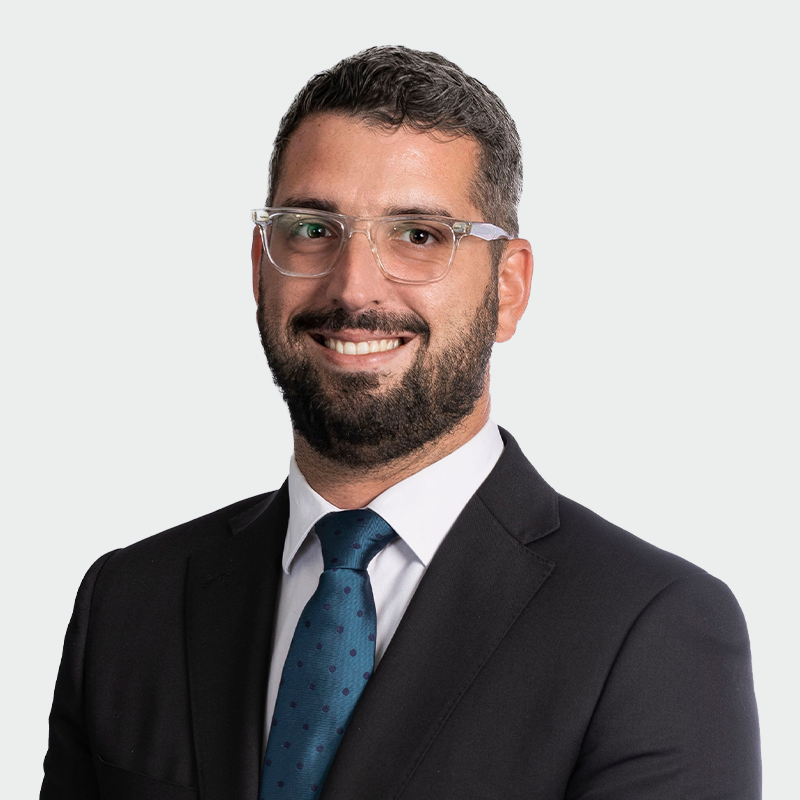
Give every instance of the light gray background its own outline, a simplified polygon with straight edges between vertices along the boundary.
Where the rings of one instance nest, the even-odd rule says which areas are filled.
[[[797,695],[797,428],[798,118],[798,24],[791,2],[535,3],[524,13],[505,3],[289,3],[87,2],[26,4],[4,12],[0,45],[2,64],[2,394],[5,548],[3,595],[3,730],[8,796],[29,797],[38,792],[52,690],[74,594],[86,568],[103,553],[283,482],[291,445],[287,414],[271,381],[258,343],[250,285],[250,208],[264,203],[270,146],[280,115],[309,75],[371,44],[396,43],[440,51],[498,92],[517,121],[524,144],[526,183],[520,222],[536,259],[532,301],[516,339],[496,348],[493,364],[493,418],[512,432],[552,486],[650,541],[699,563],[732,586],[749,620],[763,733],[766,797],[783,797],[795,783]]]

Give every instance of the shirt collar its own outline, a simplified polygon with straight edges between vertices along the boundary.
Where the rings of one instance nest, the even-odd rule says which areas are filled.
[[[452,453],[394,485],[373,500],[367,506],[383,517],[411,549],[426,568],[442,541],[469,500],[494,467],[504,447],[497,426],[490,420],[473,438]],[[282,563],[284,572],[288,574],[293,559],[318,520],[328,513],[340,510],[322,497],[308,484],[292,456],[290,461],[289,478],[290,513]]]

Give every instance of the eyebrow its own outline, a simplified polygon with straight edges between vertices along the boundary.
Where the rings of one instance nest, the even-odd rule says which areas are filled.
[[[280,207],[289,208],[310,209],[329,212],[330,213],[339,213],[338,207],[334,202],[320,198],[302,197],[288,197]]]
[[[337,204],[324,198],[304,197],[289,197],[283,202],[282,207],[325,211],[331,213],[341,213]],[[436,206],[397,206],[388,207],[382,216],[439,216],[453,219],[453,215],[443,208]]]
[[[452,218],[452,215],[446,210],[440,207],[430,207],[416,206],[408,207],[394,206],[387,209],[387,216],[400,216],[404,215],[417,216],[436,216]]]

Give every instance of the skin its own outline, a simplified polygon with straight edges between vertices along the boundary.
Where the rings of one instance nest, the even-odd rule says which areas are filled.
[[[479,147],[470,137],[448,139],[403,128],[387,131],[346,116],[326,113],[307,117],[290,138],[273,206],[316,207],[360,217],[416,212],[445,215],[461,220],[480,221],[484,217],[469,199]],[[423,285],[407,285],[388,280],[378,267],[365,236],[355,232],[333,272],[321,278],[307,279],[280,275],[262,256],[261,237],[255,230],[252,251],[254,296],[263,290],[270,319],[284,331],[290,318],[301,311],[340,308],[352,313],[376,310],[418,314],[430,327],[430,348],[432,353],[444,347],[449,329],[468,327],[493,275],[488,244],[474,237],[463,238],[450,271],[441,281]],[[409,456],[370,470],[351,469],[320,456],[295,432],[295,459],[310,485],[327,500],[342,509],[363,507],[392,485],[444,457],[471,439],[488,420],[490,405],[488,370],[484,389],[473,411],[452,431]],[[421,346],[418,337],[406,331],[343,331],[334,333],[322,330],[304,334],[299,346],[324,374],[340,371],[370,371],[381,375],[381,387],[396,385]],[[498,267],[499,315],[495,342],[510,340],[529,300],[533,261],[530,244],[521,238],[509,241]],[[332,351],[317,340],[326,336],[353,342],[401,336],[402,346],[386,352],[352,355]]]

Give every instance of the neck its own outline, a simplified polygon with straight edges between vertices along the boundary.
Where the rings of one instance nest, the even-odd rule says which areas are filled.
[[[479,401],[474,411],[449,433],[402,458],[369,467],[354,467],[331,460],[313,450],[295,430],[294,437],[295,457],[298,467],[311,487],[326,500],[341,509],[362,508],[390,487],[450,454],[465,444],[479,432],[489,419],[490,399],[486,396]]]

